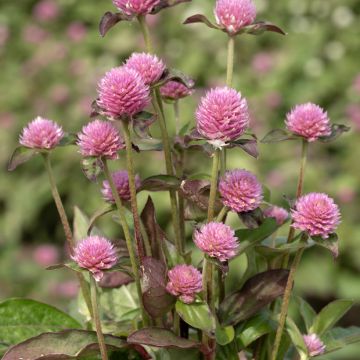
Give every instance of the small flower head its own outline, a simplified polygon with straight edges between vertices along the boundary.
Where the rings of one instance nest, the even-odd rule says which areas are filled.
[[[226,172],[219,184],[219,191],[221,195],[223,204],[228,207],[233,211],[238,212],[246,212],[254,210],[259,206],[263,198],[262,193],[262,187],[256,176],[247,170],[241,169]]]
[[[129,201],[131,196],[130,193],[129,183],[128,172],[124,170],[120,170],[112,173],[112,177],[116,188],[121,199],[125,201]],[[103,181],[103,186],[101,191],[105,200],[111,203],[115,202],[108,180]],[[140,188],[141,182],[140,178],[137,174],[135,177],[135,182],[136,188]]]
[[[159,5],[161,1],[162,0],[113,0],[114,5],[121,11],[124,13],[129,16],[135,16],[149,14],[155,6]]]
[[[266,218],[274,218],[276,221],[278,225],[280,225],[284,224],[287,219],[289,218],[289,214],[287,210],[281,207],[276,206],[272,206],[267,208],[266,208],[263,213]]]
[[[287,129],[295,134],[303,137],[310,142],[316,141],[319,137],[328,136],[331,134],[331,126],[330,121],[326,112],[320,107],[312,103],[305,103],[307,104],[298,105],[293,108],[291,112],[287,114],[286,122]]]
[[[171,100],[178,100],[187,96],[192,95],[193,91],[194,90],[190,89],[183,84],[179,82],[171,80],[165,84],[160,88],[161,95],[165,98]]]
[[[177,265],[169,271],[168,276],[169,280],[166,287],[167,291],[173,295],[178,296],[181,301],[188,304],[194,302],[196,293],[201,292],[202,288],[202,277],[200,272],[194,267],[190,265]]]
[[[37,117],[24,128],[21,135],[19,140],[20,144],[28,148],[49,150],[55,148],[59,143],[63,137],[64,133],[61,127],[53,121],[39,117]]]
[[[292,212],[293,224],[292,226],[296,229],[307,232],[311,236],[320,236],[323,238],[328,238],[336,229],[340,222],[341,215],[338,207],[334,202],[334,200],[327,195],[322,193],[310,193],[299,198],[295,204],[295,208]]]
[[[196,112],[197,127],[197,131],[207,139],[210,140],[219,140],[225,142],[235,140],[245,132],[249,125],[250,116],[246,99],[241,97],[241,94],[234,89],[226,87],[218,87],[211,90],[201,100]]]
[[[306,346],[308,350],[308,353],[311,357],[323,354],[325,351],[326,347],[324,344],[317,335],[313,333],[314,334],[303,335],[303,338]]]
[[[104,157],[108,159],[116,159],[118,156],[118,151],[124,147],[123,141],[117,129],[109,121],[94,120],[83,127],[81,132],[78,136],[77,144],[80,148],[80,153],[85,157]]]
[[[96,281],[100,281],[103,276],[103,271],[112,268],[117,262],[117,256],[116,251],[110,241],[103,237],[97,236],[91,236],[84,239],[78,243],[74,250],[74,254],[72,258],[80,267],[89,270],[93,275]]]
[[[253,23],[256,17],[256,9],[255,5],[252,0],[217,0],[214,12],[216,20],[218,25],[225,29],[229,34],[233,34],[238,32],[242,28]]]
[[[165,70],[165,65],[161,59],[154,55],[146,53],[133,53],[130,57],[126,62],[125,66],[127,69],[131,69],[137,71],[140,75],[146,85],[151,85],[157,82],[161,77]]]
[[[150,103],[150,97],[149,88],[144,82],[140,75],[137,71],[123,67],[114,68],[106,73],[104,77],[99,81],[98,90],[99,98],[97,102],[100,108],[102,108],[105,114],[111,117],[132,116],[142,111]]]
[[[226,261],[234,257],[236,254],[238,247],[237,237],[235,237],[235,233],[229,226],[222,223],[216,222],[211,222],[204,225],[199,229],[195,230],[194,237],[194,241],[196,246],[205,253],[211,257],[216,258],[221,261]]]

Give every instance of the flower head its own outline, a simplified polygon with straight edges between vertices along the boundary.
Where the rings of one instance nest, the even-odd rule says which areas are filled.
[[[221,261],[225,261],[233,258],[236,254],[238,246],[237,239],[233,230],[229,226],[222,223],[216,222],[211,222],[204,225],[199,229],[195,230],[194,235],[194,241],[197,247],[205,253],[212,257],[216,258]]]
[[[103,276],[103,271],[112,268],[117,262],[117,256],[116,251],[110,241],[103,237],[97,236],[90,236],[80,241],[74,249],[74,255],[71,256],[74,261],[82,268],[89,270],[97,281],[100,281]]]
[[[307,232],[311,236],[320,236],[323,238],[328,238],[336,229],[340,222],[341,215],[338,207],[334,202],[334,200],[327,195],[322,193],[310,193],[299,198],[295,204],[295,208],[292,212],[293,224],[292,226],[296,229]]]
[[[276,206],[272,206],[267,208],[266,208],[263,213],[266,218],[275,218],[276,221],[278,225],[282,225],[289,217],[289,214],[287,210],[281,207]]]
[[[309,354],[310,356],[311,357],[323,354],[325,351],[326,346],[324,344],[316,334],[312,333],[313,334],[303,335],[303,338]]]
[[[138,72],[146,85],[151,85],[157,82],[161,77],[165,70],[165,65],[161,59],[154,55],[146,53],[133,53],[127,61],[126,60],[125,68],[134,70]]]
[[[233,34],[238,32],[242,28],[253,23],[256,17],[256,9],[255,5],[252,0],[217,0],[214,12],[216,20],[218,25],[225,29],[229,34]]]
[[[177,100],[183,98],[192,94],[193,90],[188,88],[183,84],[177,81],[172,80],[164,84],[160,89],[161,95],[165,98],[169,99],[170,100]]]
[[[150,102],[150,97],[149,88],[144,82],[140,75],[137,71],[123,67],[114,68],[106,73],[104,77],[99,81],[98,90],[99,98],[97,102],[100,108],[102,108],[106,115],[111,117],[132,116],[142,111]]]
[[[113,0],[114,5],[121,11],[124,13],[129,16],[135,16],[149,14],[155,6],[159,5],[161,1],[162,0]]]
[[[53,121],[39,117],[37,117],[24,128],[21,135],[19,140],[20,144],[24,146],[29,148],[50,150],[56,147],[64,136],[64,133],[61,127]]]
[[[259,206],[263,198],[262,193],[262,187],[256,176],[247,170],[241,169],[237,169],[226,173],[220,181],[219,186],[219,191],[221,195],[223,204],[228,207],[233,211],[238,212],[246,212],[254,210]]]
[[[288,130],[294,133],[294,134],[302,136],[310,142],[317,140],[319,137],[328,136],[331,134],[331,126],[330,121],[326,112],[320,107],[312,103],[305,103],[307,104],[298,105],[293,108],[291,112],[287,114],[287,117],[285,122]]]
[[[175,296],[179,296],[180,300],[185,303],[192,303],[195,299],[195,294],[201,292],[202,288],[202,277],[200,272],[194,267],[190,265],[177,265],[169,271],[168,276],[169,280],[167,284],[166,288],[168,292]]]
[[[130,194],[129,181],[128,172],[124,170],[120,170],[112,173],[112,177],[116,188],[121,199],[125,201],[129,201],[131,196]],[[105,200],[109,202],[114,203],[115,201],[108,180],[103,181],[103,186],[101,191]],[[140,178],[137,174],[135,177],[135,182],[136,188],[140,188],[141,182]]]
[[[118,156],[118,151],[124,147],[123,141],[117,129],[109,121],[94,120],[83,127],[81,132],[78,136],[77,144],[80,148],[80,153],[85,157],[105,157],[109,159],[116,159]]]
[[[226,87],[218,87],[211,90],[201,100],[196,112],[197,127],[197,131],[207,139],[210,140],[220,140],[224,142],[235,140],[245,132],[248,127],[250,116],[246,99],[241,97],[241,94],[234,89]]]

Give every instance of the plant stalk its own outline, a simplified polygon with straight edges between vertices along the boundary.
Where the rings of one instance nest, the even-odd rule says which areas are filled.
[[[139,15],[138,17],[138,21],[142,32],[146,48],[148,53],[153,53],[153,48],[150,33],[149,29],[146,22],[146,18],[145,15]]]
[[[228,40],[227,59],[227,70],[226,85],[231,88],[233,79],[234,59],[235,41],[235,37],[231,36],[229,36]]]

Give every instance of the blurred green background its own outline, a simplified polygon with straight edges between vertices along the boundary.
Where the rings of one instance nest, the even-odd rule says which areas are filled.
[[[58,221],[41,159],[35,158],[12,173],[6,172],[6,165],[23,126],[38,115],[55,120],[67,131],[76,132],[89,120],[90,106],[96,95],[96,84],[105,71],[120,64],[134,51],[142,51],[144,47],[137,23],[120,23],[102,39],[98,33],[98,22],[104,12],[115,10],[110,0],[95,1],[75,0],[26,0],[18,1],[2,0],[0,6],[0,159],[2,173],[0,179],[0,297],[27,296],[64,307],[69,299],[75,296],[77,288],[71,275],[65,272],[48,272],[43,270],[45,266],[65,256],[62,230]],[[332,144],[311,144],[304,191],[328,192],[341,206],[343,220],[339,230],[341,255],[335,263],[329,254],[319,249],[311,249],[305,255],[297,277],[296,287],[318,310],[333,298],[350,297],[360,301],[360,206],[359,201],[360,179],[360,149],[358,145],[360,126],[360,2],[356,0],[285,0],[277,1],[255,0],[258,10],[258,18],[274,22],[289,34],[285,37],[270,32],[258,37],[247,35],[237,38],[234,86],[248,98],[252,114],[252,129],[260,138],[270,129],[283,126],[285,115],[294,104],[311,101],[327,109],[332,122],[350,125],[353,130]],[[148,18],[157,52],[169,66],[182,70],[196,81],[197,90],[193,97],[181,101],[181,121],[194,123],[194,112],[197,103],[207,87],[224,84],[226,65],[226,36],[203,25],[181,25],[185,18],[196,13],[203,13],[212,19],[213,0],[194,0]],[[266,186],[272,189],[272,202],[284,206],[283,193],[293,197],[295,191],[300,148],[298,142],[260,145],[260,159],[256,161],[238,150],[232,150],[229,162],[231,168],[244,167],[255,172]],[[103,204],[99,190],[100,184],[89,183],[80,170],[77,148],[58,149],[53,157],[55,173],[70,217],[75,204],[89,215]],[[143,153],[136,156],[137,170],[142,177],[165,172],[162,157],[157,153]],[[168,197],[157,192],[153,197],[156,204],[159,221],[170,234]],[[203,154],[195,154],[187,163],[187,172],[209,172],[210,160]],[[108,218],[100,221],[99,226],[109,238],[118,236],[118,228]],[[335,353],[326,359],[359,359],[359,348],[353,347],[342,353]],[[355,308],[343,321],[343,325],[360,324],[359,308]],[[172,108],[168,106],[168,124],[172,134],[174,129]],[[139,194],[140,208],[145,202],[148,194]],[[112,165],[116,168],[125,166],[121,159]],[[230,217],[234,226],[238,226],[236,217]],[[191,229],[189,225],[188,232],[190,245]]]

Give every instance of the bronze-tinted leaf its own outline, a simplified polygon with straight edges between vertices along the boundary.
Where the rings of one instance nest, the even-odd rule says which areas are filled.
[[[338,237],[336,233],[332,233],[328,238],[324,239],[320,236],[316,237],[312,237],[312,239],[316,244],[329,250],[335,259],[338,257],[339,253],[339,246],[338,241],[339,243]]]
[[[239,218],[240,218],[245,226],[250,229],[254,229],[259,227],[263,222],[264,220],[264,216],[262,210],[258,208],[252,211],[238,213]]]
[[[166,175],[157,175],[149,177],[143,180],[139,189],[139,191],[145,190],[150,191],[160,191],[177,190],[180,186],[181,180],[174,176]]]
[[[267,134],[265,136],[261,141],[263,143],[273,143],[285,141],[290,140],[294,140],[301,139],[301,137],[295,135],[286,130],[282,129],[275,129],[273,130],[272,130]]]
[[[184,21],[183,24],[184,24],[203,23],[209,27],[212,28],[216,29],[220,29],[220,27],[215,24],[214,24],[204,15],[200,14],[196,14],[196,15],[191,16]]]
[[[253,139],[240,139],[236,141],[230,143],[229,148],[238,147],[242,149],[248,154],[253,157],[257,159],[259,155],[257,144],[257,140]]]
[[[190,89],[194,88],[195,84],[194,80],[187,75],[180,71],[176,69],[166,69],[159,81],[155,84],[154,83],[153,87],[158,87],[163,85],[170,81],[175,81],[184,85],[185,86],[189,89]]]
[[[104,37],[109,30],[120,21],[129,21],[133,18],[121,13],[116,13],[106,12],[101,19],[99,25],[99,31],[101,36]]]
[[[106,272],[103,277],[98,283],[101,288],[117,288],[123,285],[127,285],[129,283],[133,281],[132,277],[125,273],[121,272]]]
[[[351,130],[351,128],[345,125],[337,124],[333,124],[332,126],[331,133],[330,135],[325,137],[321,137],[319,140],[324,143],[331,142],[335,140],[342,135],[342,134]]]
[[[7,167],[8,171],[13,171],[20,165],[26,162],[39,152],[39,151],[35,149],[31,149],[23,146],[20,146],[16,148],[12,154]]]
[[[179,4],[187,2],[191,2],[193,0],[160,0],[160,3],[153,8],[151,12],[151,14],[155,14],[162,10],[163,9],[170,7],[172,7]]]
[[[278,26],[266,21],[258,21],[248,26],[243,29],[242,30],[246,33],[254,35],[259,35],[267,31],[271,32],[275,32],[280,34],[282,35],[286,35],[286,33],[279,27]]]

